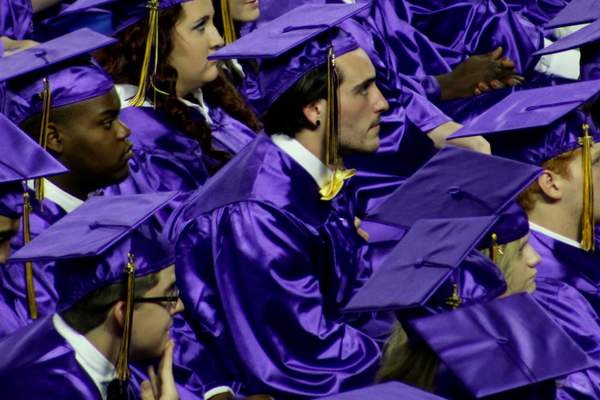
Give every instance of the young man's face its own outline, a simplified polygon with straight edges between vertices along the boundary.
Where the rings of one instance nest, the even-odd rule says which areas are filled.
[[[119,119],[120,107],[120,100],[114,87],[110,92],[98,97],[87,100],[76,105],[73,111],[72,121],[66,126],[60,127],[62,134],[60,138],[62,147],[62,151],[57,157],[67,168],[88,186],[94,190],[121,182],[129,175],[128,161],[133,155],[131,142],[126,139],[131,133],[130,129]]]
[[[135,360],[160,357],[162,354],[170,338],[170,329],[173,324],[173,316],[184,309],[182,301],[178,300],[176,305],[173,308],[170,303],[142,303],[138,308],[134,309],[131,348],[131,359]],[[158,284],[146,292],[143,297],[172,297],[176,289],[175,282],[176,282],[174,265],[160,271]]]
[[[20,226],[20,219],[14,219],[3,216],[0,216],[0,265],[6,264],[6,260],[10,257],[10,246],[11,238],[17,234]]]
[[[367,55],[361,48],[343,55],[336,59],[337,66],[344,79],[340,87],[340,151],[342,156],[357,153],[374,153],[379,147],[380,143],[379,139],[380,121],[381,114],[388,110],[388,103],[375,84],[376,70]]]

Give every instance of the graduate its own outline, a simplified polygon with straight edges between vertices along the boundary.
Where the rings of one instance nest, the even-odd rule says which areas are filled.
[[[127,180],[104,191],[106,195],[148,193],[176,190],[188,192],[199,187],[234,155],[255,138],[259,128],[256,118],[243,99],[219,72],[218,63],[206,59],[223,45],[223,40],[213,24],[214,9],[210,0],[147,1],[123,2],[118,1],[78,0],[59,16],[76,20],[85,16],[91,8],[99,7],[111,13],[111,34],[120,42],[96,53],[95,57],[116,82],[123,108],[122,119],[133,130],[134,156],[130,163],[132,173]],[[174,204],[161,211],[157,217],[164,223]]]
[[[28,237],[32,239],[84,202],[91,192],[125,179],[129,173],[128,160],[132,157],[131,149],[132,145],[127,139],[131,131],[119,119],[120,103],[112,81],[97,63],[93,62],[86,53],[113,42],[113,39],[89,30],[82,30],[0,60],[0,81],[6,82],[5,102],[1,112],[22,129],[68,169],[69,173],[28,182],[28,192],[32,210]],[[56,293],[54,289],[52,263],[34,264],[37,312],[28,306],[24,266],[13,265],[5,271],[5,285],[17,299],[16,309],[24,320],[53,313],[56,302]],[[17,250],[23,246],[26,240],[21,234],[12,239],[12,250]]]
[[[24,196],[22,181],[32,179],[67,173],[67,169],[44,150],[27,135],[7,119],[4,115],[0,114],[0,140],[3,144],[2,158],[0,156],[0,268],[4,269],[6,262],[10,255],[10,244],[13,237],[18,234],[23,214],[28,212],[27,208],[29,203]],[[25,326],[27,321],[20,319],[14,310],[14,298],[4,288],[3,271],[0,275],[0,338],[5,336]],[[25,271],[29,282],[32,278],[32,271]],[[28,220],[29,214],[24,218]]]
[[[175,280],[173,249],[169,241],[144,222],[175,196],[171,193],[164,195],[108,198],[94,198],[46,231],[14,255],[14,259],[22,262],[40,259],[56,259],[56,284],[59,300],[56,314],[47,316],[0,342],[3,356],[0,366],[0,380],[4,395],[12,399],[45,399],[50,395],[63,399],[116,399],[129,398],[158,399],[199,398],[175,386],[172,361],[173,346],[169,331],[175,315],[183,310]],[[158,371],[150,373],[152,383],[143,381],[145,373],[129,366],[129,362],[146,358],[161,358]],[[123,215],[123,206],[130,210]],[[35,384],[31,384],[31,377],[35,377]]]
[[[598,353],[600,338],[598,333],[600,304],[598,293],[600,259],[595,251],[597,243],[593,226],[597,223],[598,175],[597,165],[600,153],[596,143],[600,137],[600,131],[589,115],[578,109],[600,91],[599,81],[588,81],[569,85],[538,89],[512,95],[468,126],[457,132],[457,136],[480,134],[486,129],[495,154],[543,167],[545,172],[518,198],[528,215],[531,229],[530,243],[541,256],[536,282],[538,289],[534,296],[540,303],[599,366]],[[495,125],[498,110],[506,109],[508,103],[512,111],[520,116],[502,125]],[[598,397],[597,387],[589,390]]]

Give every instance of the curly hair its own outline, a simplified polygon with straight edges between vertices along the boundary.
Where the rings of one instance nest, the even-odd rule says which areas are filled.
[[[109,47],[98,50],[93,55],[111,76],[116,84],[128,84],[139,85],[147,37],[149,30],[149,19],[145,18],[115,35],[119,42]],[[169,117],[172,123],[186,135],[198,141],[206,155],[218,161],[217,166],[206,165],[212,175],[232,157],[230,153],[213,148],[212,143],[212,135],[210,125],[206,122],[193,119],[188,107],[174,95],[165,95],[156,92],[156,106],[161,107]],[[219,107],[233,117],[246,125],[256,132],[260,132],[260,125],[252,111],[245,103],[242,97],[220,73],[218,78],[203,88],[203,96],[210,106]],[[161,60],[168,60],[174,45],[174,30],[184,11],[181,3],[159,11],[159,37],[158,50]],[[176,93],[178,71],[167,62],[158,62],[155,84],[157,88],[166,93]],[[184,99],[197,103],[195,97],[190,94]],[[147,96],[153,95],[151,87]]]

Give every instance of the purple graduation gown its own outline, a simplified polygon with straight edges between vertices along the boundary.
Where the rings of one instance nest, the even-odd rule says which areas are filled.
[[[8,0],[0,2],[0,36],[5,36],[17,40],[21,40],[29,38],[31,34],[30,28],[33,16],[33,8],[30,0]]]
[[[209,177],[207,166],[217,163],[205,155],[198,141],[182,133],[170,120],[168,116],[162,109],[149,107],[127,107],[122,110],[120,117],[123,122],[129,126],[132,132],[129,139],[133,144],[134,157],[130,161],[130,176],[122,182],[104,189],[104,195],[139,194],[172,191],[190,192],[203,185]],[[257,135],[252,130],[219,108],[210,109],[209,115],[213,121],[211,125],[214,147],[235,155]],[[174,201],[155,215],[162,227],[169,215],[185,196]],[[191,108],[192,115],[199,119],[203,118]]]
[[[340,310],[371,272],[370,264],[362,253],[364,241],[357,235],[343,193],[329,202],[320,200],[319,187],[309,173],[278,147],[263,133],[175,211],[167,228],[176,246],[176,274],[189,321],[199,337],[206,338],[232,378],[242,382],[244,393],[268,393],[279,399],[324,396],[367,385],[372,382],[380,354],[378,345],[371,337],[391,332],[391,321],[378,321],[373,314],[342,314]]]
[[[0,351],[3,355],[0,361],[0,386],[2,390],[2,397],[14,400],[30,400],[54,398],[64,400],[102,400],[101,395],[96,385],[92,379],[76,359],[76,354],[72,347],[56,330],[53,323],[52,315],[39,320],[23,329],[18,333],[9,336],[0,341]],[[132,398],[141,398],[140,383],[148,378],[136,367],[130,366],[132,376],[129,387]],[[199,399],[203,397],[178,386],[177,389],[181,399]],[[178,373],[178,367],[174,365],[174,376]]]

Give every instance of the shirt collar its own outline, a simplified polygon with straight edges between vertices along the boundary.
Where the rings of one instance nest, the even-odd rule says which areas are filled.
[[[198,100],[199,104],[191,102],[182,98],[178,98],[189,107],[196,109],[205,119],[207,123],[212,124],[213,122],[209,114],[209,110],[203,100],[203,94],[201,89],[199,89],[194,93],[194,97]],[[122,109],[126,108],[131,106],[129,100],[137,94],[138,86],[129,84],[119,84],[115,86],[121,102]],[[146,99],[142,105],[142,107],[153,107],[153,103]]]
[[[107,389],[110,382],[114,379],[115,373],[115,367],[87,338],[76,331],[71,327],[61,318],[59,314],[55,314],[53,317],[54,326],[58,333],[71,345],[75,352],[76,359],[93,380],[101,393],[103,400],[107,400]]]
[[[56,186],[52,182],[45,178],[44,187],[44,193],[45,197],[59,206],[65,211],[69,213],[81,205],[83,201],[75,197]],[[34,180],[28,180],[27,183],[28,188],[35,191]]]
[[[582,245],[576,241],[554,232],[547,229],[530,221],[529,222],[530,229],[539,232],[556,240],[572,246],[577,248],[582,249]]]
[[[276,134],[271,136],[271,139],[274,143],[276,145],[290,156],[308,172],[315,180],[321,189],[331,180],[332,171],[313,154],[295,139],[285,134]]]

